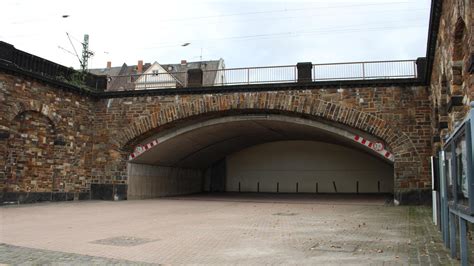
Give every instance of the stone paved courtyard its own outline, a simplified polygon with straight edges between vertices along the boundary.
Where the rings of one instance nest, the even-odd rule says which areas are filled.
[[[135,201],[97,201],[4,206],[0,208],[0,263],[13,264],[23,263],[32,264],[66,263],[89,264],[307,264],[440,264],[460,264],[457,260],[450,259],[440,240],[440,234],[430,221],[431,211],[428,207],[387,206],[383,197],[337,197],[289,195],[285,196],[246,194],[214,194]]]

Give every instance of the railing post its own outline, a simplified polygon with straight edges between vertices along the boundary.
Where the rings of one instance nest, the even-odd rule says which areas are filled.
[[[312,68],[313,66],[311,62],[300,62],[302,63],[297,63],[297,71],[298,75],[297,80],[298,83],[311,82],[312,80]]]
[[[144,88],[142,89],[146,90],[146,88],[148,85],[147,86],[148,82],[148,74],[142,74],[145,76],[144,80],[146,81],[142,82],[146,84],[144,84]],[[135,81],[135,90],[137,89],[137,82],[135,79],[134,83]],[[141,85],[139,84],[138,84],[139,87]]]
[[[312,81],[316,81],[317,80],[316,73],[316,67],[313,66],[312,71]]]
[[[250,68],[247,68],[247,84],[250,84]]]
[[[362,77],[364,81],[366,79],[365,72],[365,64],[366,63],[362,62],[362,75],[363,73]]]
[[[14,46],[8,43],[1,41],[0,42],[0,59],[3,59],[10,62],[15,63],[14,60],[15,49]]]
[[[414,73],[416,78],[417,78],[421,81],[422,81],[426,78],[430,78],[428,77],[426,77],[426,73],[427,61],[425,57],[420,57],[422,58],[417,58],[416,63],[416,73]]]
[[[413,63],[412,61],[413,65],[413,72],[414,70],[413,74],[414,78],[416,78],[420,75],[417,74],[417,65],[415,60]]]
[[[98,89],[103,91],[107,90],[107,77],[103,76],[98,76],[97,79],[99,82]]]
[[[188,76],[189,76],[187,70],[185,73],[185,87],[188,87],[189,86],[188,79],[189,81]]]
[[[188,87],[201,87],[203,83],[203,73],[202,69],[188,69],[187,74]]]

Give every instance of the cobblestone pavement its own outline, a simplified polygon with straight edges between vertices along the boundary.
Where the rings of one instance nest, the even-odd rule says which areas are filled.
[[[63,263],[88,264],[131,264],[135,263],[172,264],[369,264],[411,264],[458,265],[459,261],[450,259],[447,250],[443,248],[439,233],[430,221],[431,211],[428,207],[386,206],[384,200],[379,198],[295,198],[240,196],[202,196],[180,197],[151,200],[110,202],[100,201],[57,203],[44,203],[0,208],[0,243],[0,263],[15,264],[19,263],[36,264]]]

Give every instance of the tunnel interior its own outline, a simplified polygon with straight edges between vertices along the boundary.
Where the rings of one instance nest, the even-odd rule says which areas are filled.
[[[273,193],[393,193],[393,163],[382,155],[353,140],[354,134],[364,134],[322,122],[281,115],[240,115],[205,120],[167,129],[148,137],[139,142],[143,145],[155,141],[156,145],[132,159],[128,163],[128,199],[140,199],[205,192],[250,192]]]

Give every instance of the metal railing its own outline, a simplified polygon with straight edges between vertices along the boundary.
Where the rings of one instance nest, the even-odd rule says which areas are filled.
[[[8,43],[0,41],[0,59],[10,63],[23,70],[37,74],[41,76],[62,81],[70,82],[74,80],[74,76],[78,73],[78,71],[53,62],[17,49],[12,45]],[[91,74],[87,72],[84,76],[83,85],[99,90],[104,90],[106,87],[106,82],[104,77]]]
[[[263,84],[274,83],[280,83],[295,82],[297,79],[297,68],[293,65],[286,65],[282,66],[255,67],[241,68],[237,68],[203,71],[203,86],[215,86],[238,85]],[[209,77],[205,77],[207,73]]]
[[[399,60],[395,61],[377,61],[322,64],[313,64],[307,75],[312,78],[304,81],[311,81],[315,82],[322,81],[355,80],[388,79],[417,78],[417,65],[415,60]],[[198,86],[219,86],[242,85],[263,84],[286,83],[298,82],[298,67],[294,65],[285,65],[281,66],[254,67],[211,70],[203,70]],[[112,76],[108,77],[108,90],[136,90],[151,89],[178,88],[191,86],[189,73],[185,72],[174,72],[172,73],[140,74],[136,75]]]
[[[179,72],[171,74],[169,73],[145,74],[122,75],[118,76],[109,76],[107,80],[107,90],[116,90],[120,91],[125,90],[136,90],[155,89],[172,88],[176,88],[185,87],[185,83],[187,79],[187,72]]]
[[[331,64],[313,64],[312,75],[313,81],[345,80],[356,80],[379,79],[417,78],[417,69],[416,60],[398,60],[396,61],[380,61],[358,62],[339,63]]]

